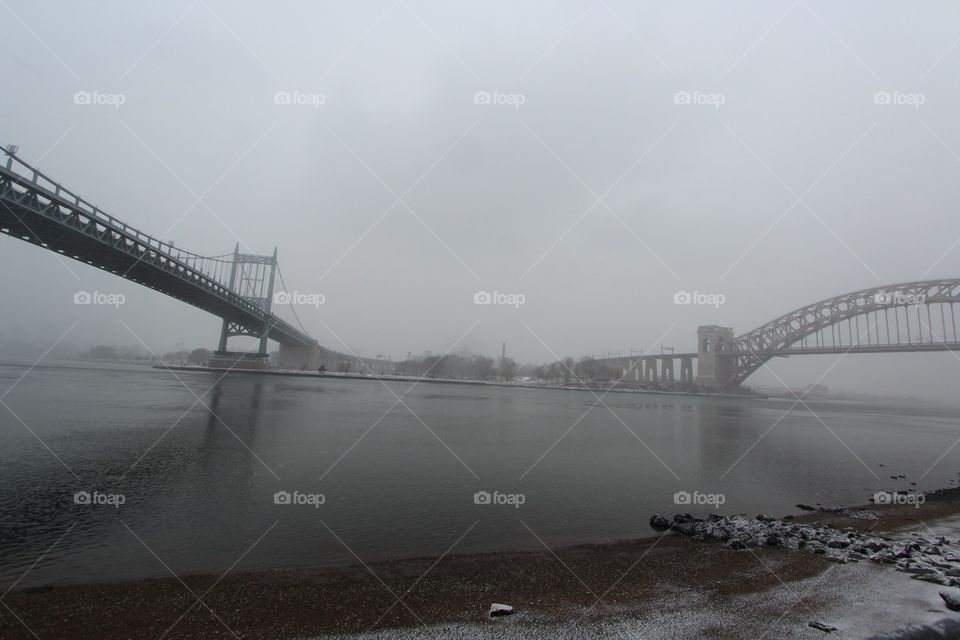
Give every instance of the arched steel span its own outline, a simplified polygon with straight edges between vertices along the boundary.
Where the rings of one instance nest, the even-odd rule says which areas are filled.
[[[960,351],[955,303],[960,303],[960,279],[938,279],[895,284],[856,291],[817,302],[788,313],[736,338],[725,364],[725,387],[735,388],[772,357],[801,354],[864,353],[935,351]]]
[[[18,158],[8,149],[7,161],[0,166],[0,232],[108,271],[185,302],[224,319],[224,335],[249,335],[273,339],[283,345],[310,346],[316,343],[304,330],[271,311],[271,301],[261,290],[253,291],[242,284],[252,280],[263,281],[262,264],[264,257],[238,254],[210,257],[194,254],[144,233],[109,215]]]

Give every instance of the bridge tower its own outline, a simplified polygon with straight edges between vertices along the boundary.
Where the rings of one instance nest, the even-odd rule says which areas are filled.
[[[267,350],[267,335],[269,328],[266,324],[253,326],[223,318],[218,348],[210,363],[210,367],[269,369],[270,365]],[[235,247],[228,285],[230,289],[268,314],[272,312],[272,308],[277,262],[277,248],[271,256],[248,254],[240,254],[238,242]],[[227,350],[228,338],[238,336],[251,336],[259,339],[259,347],[256,354],[240,353],[232,353]]]
[[[730,359],[724,355],[730,353],[735,350],[736,340],[732,328],[715,325],[698,326],[698,347],[696,383],[701,386],[719,390],[726,389],[729,376]]]

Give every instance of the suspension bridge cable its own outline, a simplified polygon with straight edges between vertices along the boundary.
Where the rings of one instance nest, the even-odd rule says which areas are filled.
[[[297,313],[295,307],[295,305],[291,304],[290,308],[297,323],[304,334],[309,335],[309,333],[304,326]],[[279,262],[276,263],[277,268],[277,272],[279,276],[283,291],[287,291],[287,287],[284,280],[281,268],[280,267]]]

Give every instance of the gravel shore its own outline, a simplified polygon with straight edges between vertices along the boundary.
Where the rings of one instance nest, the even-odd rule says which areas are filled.
[[[825,561],[824,556],[773,545],[734,551],[728,544],[698,541],[671,531],[659,534],[651,529],[639,540],[600,545],[585,545],[540,552],[449,556],[439,562],[430,558],[347,567],[231,574],[218,582],[215,576],[151,579],[134,582],[15,590],[0,600],[0,637],[9,639],[142,638],[250,638],[538,638],[659,637],[738,638],[816,638],[825,634],[807,625],[816,620],[838,628],[830,637],[863,638],[916,622],[929,622],[950,615],[937,593],[944,586],[913,579],[894,565],[866,562],[841,563]],[[960,538],[960,489],[932,493],[922,506],[868,506],[879,517],[870,520],[845,513],[814,512],[791,518],[789,522],[845,529],[898,539],[916,536]],[[489,620],[486,613],[493,602],[511,604],[517,614]]]

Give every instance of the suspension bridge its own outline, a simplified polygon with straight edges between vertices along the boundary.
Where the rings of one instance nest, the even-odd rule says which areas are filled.
[[[220,341],[209,366],[251,368],[269,368],[267,341],[273,340],[280,344],[280,367],[296,369],[315,369],[319,346],[303,326],[289,298],[275,250],[271,256],[240,253],[239,242],[232,254],[203,257],[145,233],[108,214],[19,158],[14,147],[6,147],[6,162],[0,167],[0,232],[117,275],[206,311],[222,319]],[[260,340],[257,352],[228,352],[228,338],[246,336]]]

